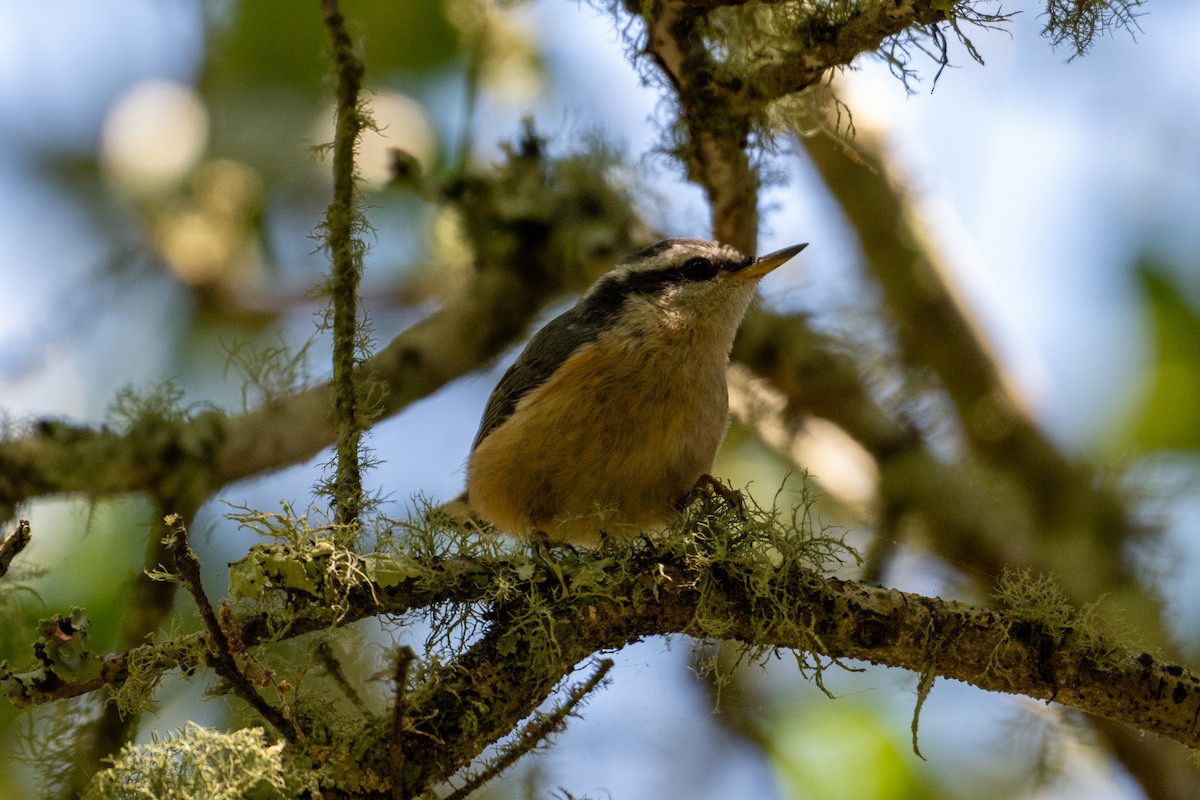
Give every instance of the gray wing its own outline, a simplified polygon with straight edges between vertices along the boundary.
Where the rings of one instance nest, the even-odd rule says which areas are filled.
[[[577,305],[555,318],[535,334],[495,387],[489,399],[477,434],[471,448],[472,453],[487,435],[510,417],[521,398],[544,383],[575,350],[598,337],[602,326],[595,325],[588,310]]]

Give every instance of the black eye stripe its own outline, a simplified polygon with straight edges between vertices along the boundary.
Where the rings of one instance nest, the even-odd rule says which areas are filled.
[[[676,265],[656,270],[629,273],[621,279],[621,283],[629,293],[645,294],[658,292],[670,285],[691,281],[711,280],[722,268],[707,258],[695,257],[680,265]]]
[[[616,271],[601,278],[572,311],[575,322],[600,330],[614,324],[619,310],[626,300],[632,296],[650,297],[660,294],[668,287],[714,279],[722,271],[734,273],[753,263],[753,259],[735,259],[724,253],[715,253],[712,257],[694,256],[674,265],[652,270]],[[625,260],[634,262],[658,256],[679,245],[669,240],[647,248]]]
[[[670,286],[710,280],[722,271],[736,272],[750,262],[734,261],[719,255],[715,258],[694,256],[680,263],[654,270],[641,270],[605,276],[593,288],[586,299],[578,308],[580,318],[597,324],[606,325],[612,322],[612,316],[627,298],[634,295],[647,296],[658,294]],[[672,249],[667,241],[634,255],[630,260],[643,257],[657,255]]]

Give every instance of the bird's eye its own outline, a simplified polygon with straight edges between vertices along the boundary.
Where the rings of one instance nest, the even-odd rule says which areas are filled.
[[[688,280],[697,281],[710,280],[715,276],[718,270],[717,266],[707,259],[702,257],[698,257],[687,260],[682,266],[681,271],[684,278]]]

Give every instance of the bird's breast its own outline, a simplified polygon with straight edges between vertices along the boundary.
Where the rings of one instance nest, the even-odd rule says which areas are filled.
[[[523,397],[510,417],[478,444],[468,464],[468,494],[477,514],[499,527],[519,535],[537,527],[552,537],[586,544],[601,528],[620,522],[638,527],[660,523],[669,518],[674,504],[710,466],[726,427],[728,402],[725,378],[726,352],[678,343],[648,344],[645,337],[603,337],[578,349],[546,382]],[[579,523],[579,519],[598,515],[608,522]],[[554,529],[574,524],[570,533],[556,537]]]

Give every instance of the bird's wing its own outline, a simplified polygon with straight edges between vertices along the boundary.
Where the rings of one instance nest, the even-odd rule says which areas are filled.
[[[595,325],[582,325],[580,308],[576,306],[555,318],[535,334],[517,359],[506,372],[490,396],[476,437],[472,445],[472,451],[495,429],[511,416],[521,398],[547,381],[566,359],[581,346],[597,338],[599,330]]]

